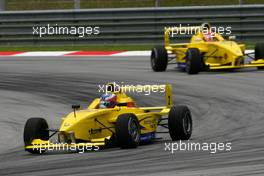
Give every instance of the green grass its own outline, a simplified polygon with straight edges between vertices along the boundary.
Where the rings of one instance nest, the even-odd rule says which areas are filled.
[[[61,51],[90,50],[103,50],[107,51],[112,50],[149,50],[154,46],[148,45],[122,45],[106,46],[101,46],[28,46],[24,47],[18,46],[0,46],[0,51]],[[72,9],[74,6],[74,0],[29,0],[25,1],[17,0],[6,0],[6,5],[8,10],[35,10],[58,9]],[[131,7],[151,7],[155,6],[155,0],[81,0],[81,8],[108,8]],[[202,0],[204,1],[198,0],[160,0],[160,6],[171,6],[169,7],[177,6],[200,5],[225,5],[238,4],[238,0]],[[264,0],[244,0],[244,4],[264,4]],[[249,48],[253,48],[253,45],[249,45]]]
[[[100,45],[94,46],[87,46],[79,45],[81,46],[76,45],[78,46],[0,46],[0,51],[124,51],[143,50],[149,50],[154,46],[150,45],[115,45],[109,46],[104,45],[98,46]]]
[[[161,6],[180,6],[203,5],[235,5],[239,4],[239,0],[201,0],[203,1],[199,0],[161,0]],[[243,0],[243,4],[263,4],[264,2],[264,0]]]
[[[36,10],[59,9],[70,9],[74,8],[74,0],[29,0],[25,1],[17,0],[6,0],[6,4],[7,10]],[[154,7],[155,5],[155,0],[81,0],[81,8],[110,8],[131,7]],[[198,0],[160,0],[160,6],[168,7],[179,6],[202,5],[227,5],[238,4],[239,0],[202,0],[204,1]],[[244,0],[244,4],[264,4],[264,0]]]

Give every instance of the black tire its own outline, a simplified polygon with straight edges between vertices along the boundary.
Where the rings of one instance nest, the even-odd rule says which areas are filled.
[[[32,118],[28,119],[25,125],[24,130],[24,142],[25,146],[31,145],[31,144],[34,139],[49,140],[49,136],[48,125],[45,119],[41,118]],[[27,151],[34,154],[39,154],[44,152],[42,149],[42,151],[34,149],[24,149]]]
[[[185,69],[188,74],[198,74],[202,69],[202,57],[200,53],[199,49],[195,48],[190,48],[187,50],[186,57],[186,69]]]
[[[117,144],[116,135],[112,135],[110,139],[105,141],[105,146],[101,147],[104,148],[112,148],[117,147]]]
[[[263,59],[264,57],[264,43],[257,43],[255,46],[255,58],[256,60],[261,59]],[[258,67],[258,69],[264,69],[264,67]]]
[[[118,145],[122,148],[135,148],[139,145],[140,139],[140,128],[139,123],[136,116],[133,114],[121,114],[123,115],[119,115],[116,122],[115,130],[116,134],[116,138]]]
[[[191,137],[192,131],[192,120],[191,113],[188,107],[186,106],[182,106],[173,106],[170,110],[168,117],[168,123],[169,133],[173,141],[178,140],[187,140]]]
[[[168,63],[168,57],[167,50],[163,47],[156,47],[152,49],[151,56],[151,66],[153,70],[153,71],[158,72],[166,71],[166,70]]]

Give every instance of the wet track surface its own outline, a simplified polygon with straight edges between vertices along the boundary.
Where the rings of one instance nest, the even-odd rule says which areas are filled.
[[[148,57],[125,57],[107,58],[102,57],[78,58],[69,57],[45,58],[29,58],[17,57],[15,58],[0,58],[0,157],[0,175],[116,175],[264,175],[264,83],[263,79],[264,71],[258,71],[254,69],[248,69],[225,72],[211,72],[190,76],[175,69],[171,65],[165,73],[154,73],[150,68]],[[190,107],[193,117],[193,134],[190,142],[208,143],[217,142],[232,142],[232,151],[217,151],[214,155],[208,151],[174,151],[173,154],[165,150],[165,142],[169,142],[169,134],[164,134],[162,139],[153,144],[141,146],[136,149],[108,149],[97,152],[87,152],[82,154],[74,153],[51,152],[40,156],[31,155],[23,150],[23,130],[26,120],[30,117],[45,117],[51,128],[58,128],[61,117],[71,111],[71,103],[79,103],[84,106],[89,104],[94,97],[101,95],[98,91],[98,84],[103,84],[112,81],[116,81],[131,84],[156,84],[170,82],[173,86],[174,100],[175,104],[184,104]],[[163,105],[164,97],[159,94],[154,94],[150,96],[142,96],[136,95],[139,104],[144,106]]]

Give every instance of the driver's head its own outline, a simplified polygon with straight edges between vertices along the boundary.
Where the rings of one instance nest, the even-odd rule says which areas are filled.
[[[205,41],[212,41],[214,36],[214,32],[213,34],[210,24],[206,23],[204,25],[203,23],[202,31],[204,38]]]
[[[210,30],[211,28],[210,24],[206,23],[203,25],[203,30]]]
[[[115,94],[111,94],[107,93],[109,94],[103,94],[100,98],[100,102],[99,107],[102,108],[114,108],[117,103],[117,96]]]

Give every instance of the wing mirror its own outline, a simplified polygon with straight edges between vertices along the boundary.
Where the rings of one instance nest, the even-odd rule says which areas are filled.
[[[80,107],[80,104],[75,104],[71,106],[73,107],[72,108],[74,112],[74,116],[76,117],[76,110],[80,109],[81,105]]]
[[[236,36],[229,36],[228,39],[232,41],[236,40]]]
[[[73,104],[72,106],[72,110],[73,109],[77,110],[80,109],[81,105],[80,107],[80,104]]]

